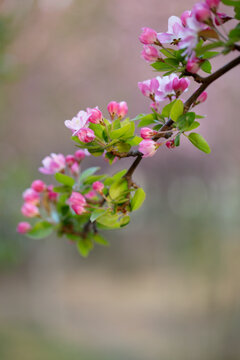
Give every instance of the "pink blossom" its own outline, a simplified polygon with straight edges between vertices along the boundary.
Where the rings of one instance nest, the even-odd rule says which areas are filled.
[[[87,149],[80,149],[76,151],[74,155],[74,156],[77,161],[80,161],[84,159],[86,155],[87,156],[90,156],[90,154]]]
[[[140,134],[143,139],[150,139],[155,135],[157,134],[157,131],[151,130],[153,129],[146,127],[142,127],[144,128],[141,128]]]
[[[100,111],[98,107],[94,107],[96,108],[87,108],[87,112],[89,116],[88,121],[92,123],[98,124],[101,123],[101,122],[103,118],[102,112]]]
[[[59,194],[53,191],[54,185],[50,184],[52,185],[50,185],[47,187],[48,199],[51,201],[55,201],[57,199],[58,195]]]
[[[77,134],[78,137],[81,142],[86,143],[92,142],[95,138],[95,135],[93,130],[88,128],[83,128],[79,130]]]
[[[67,155],[65,158],[66,163],[69,167],[70,166],[75,162],[75,157],[72,155]]]
[[[144,159],[146,157],[150,157],[154,155],[156,151],[159,146],[159,145],[154,142],[155,141],[148,139],[150,140],[142,140],[139,146],[139,150],[143,155]]]
[[[53,174],[61,171],[65,169],[66,165],[65,158],[64,156],[65,155],[52,153],[50,156],[45,157],[42,161],[43,167],[39,168],[39,171],[44,174]]]
[[[68,203],[73,210],[77,215],[81,215],[84,211],[85,212],[86,201],[83,195],[77,192],[72,192],[72,193],[69,199],[68,198]]]
[[[190,58],[189,58],[187,62],[186,69],[188,71],[192,73],[197,73],[200,68],[200,63],[199,59],[194,56]]]
[[[147,45],[149,44],[150,45],[155,43],[157,39],[157,33],[156,31],[152,29],[147,27],[144,27],[143,26],[141,35],[139,37],[140,42]]]
[[[149,97],[154,96],[157,91],[159,86],[159,82],[158,82],[157,78],[153,78],[142,82],[138,82],[138,86],[143,95]]]
[[[158,60],[159,56],[158,51],[154,46],[148,45],[144,45],[143,50],[141,53],[142,58],[148,62],[154,62]]]
[[[104,184],[102,182],[98,181],[97,181],[93,183],[92,186],[93,190],[97,192],[102,193],[102,191],[104,188]]]
[[[75,161],[72,165],[70,171],[71,169],[71,173],[76,176],[78,176],[80,172],[80,167],[78,163],[78,162]]]
[[[85,198],[90,200],[97,196],[96,192],[92,190],[89,191],[89,192],[85,194]]]
[[[88,121],[90,114],[84,111],[80,111],[72,120],[65,120],[64,125],[65,123],[65,126],[73,131],[73,135],[76,135],[79,130],[84,127],[85,127]]]
[[[31,225],[27,222],[20,222],[17,226],[17,232],[21,234],[25,234],[26,233],[31,229]]]
[[[175,95],[175,91],[173,89],[173,82],[175,78],[179,80],[178,76],[175,74],[171,74],[171,75],[162,77],[158,76],[157,78],[159,85],[158,89],[157,89],[155,98],[157,102],[159,102],[163,101],[169,96]]]
[[[176,78],[173,79],[173,81],[172,85],[173,89],[177,95],[179,95],[185,91],[187,91],[190,83],[190,80],[186,78],[182,78],[180,79],[176,77]]]
[[[187,10],[183,12],[181,16],[182,25],[185,27],[187,26],[187,19],[191,17],[191,11],[189,10]]]
[[[206,3],[196,3],[193,8],[192,13],[194,17],[195,15],[196,20],[200,22],[206,23],[207,22],[211,19],[211,13],[209,7]]]
[[[41,193],[42,192],[46,189],[46,184],[41,180],[36,180],[31,184],[31,188],[37,192]]]
[[[31,203],[27,202],[25,202],[22,207],[21,210],[22,214],[27,217],[35,217],[39,215],[39,210],[37,206]]]
[[[118,103],[116,101],[112,101],[108,104],[107,108],[110,115],[113,120],[118,111]]]
[[[206,91],[205,91],[197,98],[196,102],[197,104],[205,102],[207,99],[208,95]]]
[[[180,18],[176,16],[171,16],[168,20],[168,31],[165,33],[158,33],[157,37],[160,42],[160,43],[164,44],[165,43],[172,43],[172,42],[180,40],[182,37],[184,32],[184,28],[182,22]]]
[[[31,188],[26,189],[23,193],[23,198],[25,202],[31,203],[35,205],[39,204],[40,200],[40,196],[38,192],[37,192]]]
[[[220,0],[205,0],[206,3],[208,7],[214,11],[216,11],[220,3]]]
[[[118,102],[117,115],[120,118],[124,118],[126,115],[128,111],[128,106],[126,102],[124,101],[123,101],[119,103]]]
[[[167,141],[165,145],[168,146],[166,147],[170,149],[175,147],[175,145],[174,140],[171,140]]]
[[[215,19],[215,23],[217,26],[221,25],[230,20],[233,19],[233,18],[224,13],[221,13],[217,12],[214,21]]]

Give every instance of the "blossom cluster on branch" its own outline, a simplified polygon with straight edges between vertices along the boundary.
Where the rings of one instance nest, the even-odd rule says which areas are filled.
[[[212,73],[211,62],[214,58],[232,52],[240,52],[240,26],[240,0],[222,0],[221,2],[234,10],[234,17],[219,11],[220,0],[205,0],[194,5],[192,10],[184,11],[180,17],[171,16],[168,21],[168,31],[159,33],[153,29],[144,27],[139,39],[143,46],[142,56],[155,70],[164,74],[138,83],[139,89],[144,96],[150,99],[150,113],[137,115],[134,119],[127,118],[128,108],[126,101],[112,101],[108,104],[106,113],[97,107],[79,111],[71,120],[65,120],[65,126],[72,132],[72,139],[79,149],[72,155],[55,154],[45,157],[39,170],[42,174],[53,175],[57,184],[47,184],[41,180],[35,180],[23,194],[24,201],[21,211],[26,218],[36,218],[34,226],[27,222],[20,222],[17,228],[18,232],[33,238],[42,238],[48,236],[55,230],[59,236],[65,235],[68,239],[76,243],[81,256],[87,256],[95,244],[107,245],[108,243],[99,233],[99,229],[114,229],[126,226],[130,220],[130,213],[140,208],[145,198],[144,190],[133,181],[133,173],[143,158],[152,157],[163,144],[170,150],[179,146],[183,135],[196,147],[207,154],[211,152],[209,145],[203,137],[194,131],[199,127],[203,116],[196,114],[195,107],[207,100],[206,88],[213,82],[240,63],[240,55]],[[111,164],[125,157],[133,157],[134,161],[129,169],[124,169],[111,176],[97,173],[101,168],[92,166],[81,172],[82,161],[89,156],[102,156]],[[189,88],[191,79],[201,85],[184,101],[182,100]],[[223,24],[231,20],[233,25],[231,31],[226,31]],[[206,72],[207,76],[199,75],[199,71]],[[136,124],[140,131],[136,131]]]

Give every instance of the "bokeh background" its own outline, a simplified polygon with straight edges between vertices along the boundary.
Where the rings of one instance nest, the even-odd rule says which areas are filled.
[[[238,360],[240,356],[240,280],[240,215],[239,69],[234,69],[209,88],[209,99],[197,112],[208,115],[202,122],[200,130],[212,147],[211,155],[203,154],[184,141],[181,147],[175,150],[161,149],[153,158],[144,160],[136,172],[135,181],[146,189],[147,197],[143,208],[134,215],[128,227],[120,231],[109,231],[106,235],[111,243],[110,249],[97,247],[88,259],[81,259],[73,245],[66,240],[52,237],[41,241],[34,241],[16,234],[16,223],[22,219],[19,208],[22,202],[21,193],[38,175],[37,169],[43,157],[52,152],[72,153],[75,147],[62,121],[73,116],[81,109],[98,105],[106,113],[107,103],[112,100],[128,102],[130,117],[149,112],[148,102],[137,89],[137,82],[154,76],[153,70],[140,58],[141,45],[137,39],[142,26],[148,26],[160,31],[166,30],[168,17],[173,14],[178,15],[193,5],[193,0],[120,0],[1,0],[0,5],[0,143],[1,162],[0,181],[1,214],[0,221],[0,360],[51,360],[79,359],[178,360]],[[93,158],[86,161],[84,166],[100,164],[110,174],[129,166],[129,160],[122,160],[111,167],[101,160]],[[214,69],[222,65],[230,56],[214,61]]]

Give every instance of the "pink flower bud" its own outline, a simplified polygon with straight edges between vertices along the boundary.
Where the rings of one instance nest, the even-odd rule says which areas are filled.
[[[199,59],[197,58],[191,58],[193,59],[188,59],[186,67],[186,70],[192,73],[197,73],[200,68],[199,63]]]
[[[124,101],[120,102],[118,105],[117,112],[117,116],[120,118],[124,118],[126,115],[128,111],[128,106],[126,102]]]
[[[31,184],[31,188],[35,191],[40,193],[44,191],[46,188],[46,184],[41,180],[36,180]]]
[[[207,4],[205,3],[196,3],[193,8],[193,10],[192,12],[195,17],[197,21],[202,22],[208,22],[211,18],[211,13],[209,8]]]
[[[31,225],[27,222],[20,222],[17,226],[17,232],[21,234],[25,234],[26,233],[31,229]]]
[[[53,191],[54,185],[52,185],[52,184],[48,186],[47,189],[48,197],[50,201],[56,201],[57,197],[58,197],[58,193],[57,193]]]
[[[68,198],[68,203],[73,210],[77,215],[81,215],[84,211],[85,213],[86,200],[83,195],[77,192],[72,192],[72,193],[69,199]]]
[[[76,176],[78,176],[80,172],[80,168],[78,162],[75,161],[71,167],[71,169],[70,169],[72,174]]]
[[[186,78],[182,78],[180,79],[176,77],[173,80],[172,85],[173,89],[175,92],[175,93],[179,95],[186,90],[187,90],[188,87],[190,83],[190,80]]]
[[[31,203],[27,202],[25,203],[24,203],[21,209],[22,214],[27,217],[35,217],[39,215],[39,210],[37,206]]]
[[[142,58],[148,62],[154,62],[158,60],[159,56],[158,51],[154,46],[148,45],[144,45],[143,49],[141,53]]]
[[[151,28],[145,27],[143,29],[142,27],[142,32],[140,36],[139,37],[140,42],[147,45],[150,44],[154,44],[157,39],[157,32]]]
[[[205,102],[207,99],[208,95],[206,91],[205,91],[197,98],[196,103],[199,103],[197,104]]]
[[[87,108],[87,112],[90,116],[89,115],[88,121],[90,121],[92,123],[99,124],[102,120],[103,119],[102,112],[98,109],[100,108],[97,107],[93,108]]]
[[[39,203],[40,201],[40,197],[39,193],[34,190],[31,188],[27,189],[23,192],[23,198],[25,202],[31,203],[35,205]]]
[[[174,140],[170,140],[166,142],[167,149],[168,147],[170,149],[175,147],[175,145]]]
[[[154,155],[156,151],[159,146],[160,145],[156,144],[153,140],[142,140],[142,141],[139,146],[139,151],[142,153],[144,158],[146,157],[150,157]]]
[[[75,157],[72,155],[68,155],[65,157],[66,163],[68,166],[72,166],[72,165],[75,161]]]
[[[89,191],[89,192],[85,194],[85,198],[90,200],[97,196],[96,192],[92,190]]]
[[[110,115],[113,120],[118,111],[118,107],[119,105],[116,101],[112,101],[108,104],[107,108]]]
[[[95,139],[95,135],[93,130],[88,128],[83,128],[81,129],[80,129],[77,135],[80,141],[84,143],[88,143],[93,141]]]
[[[220,0],[205,0],[206,3],[208,7],[214,11],[216,11],[220,3]]]
[[[93,190],[97,192],[102,193],[102,191],[104,188],[104,184],[102,182],[98,181],[97,181],[93,183],[92,186]]]
[[[39,170],[41,173],[48,174],[54,174],[63,170],[65,167],[66,166],[65,159],[64,155],[52,153],[50,156],[45,157],[42,161],[43,167],[39,168]]]
[[[76,160],[79,161],[83,160],[85,157],[85,156],[89,156],[91,154],[87,151],[89,150],[83,149],[85,150],[79,149],[81,150],[77,150],[74,155]]]
[[[187,19],[191,17],[191,11],[189,10],[187,10],[183,12],[181,16],[181,20],[184,27],[188,26],[187,25]]]
[[[140,134],[143,139],[151,139],[156,133],[157,135],[157,131],[151,130],[153,129],[146,127],[142,127],[144,128],[141,128]]]
[[[215,23],[217,26],[221,25],[230,20],[233,19],[233,18],[224,13],[221,13],[217,12],[215,18]]]

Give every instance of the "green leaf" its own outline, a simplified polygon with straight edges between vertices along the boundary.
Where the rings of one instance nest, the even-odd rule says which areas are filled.
[[[77,248],[82,257],[86,257],[90,254],[89,253],[93,248],[93,244],[91,240],[91,239],[88,238],[84,239],[80,238],[77,242]]]
[[[194,121],[190,127],[185,130],[186,131],[191,131],[199,127],[200,125],[200,123],[196,121]]]
[[[104,179],[104,177],[105,179],[107,175],[103,175],[105,174],[101,175],[93,175],[86,178],[83,182],[84,184],[88,184],[90,185],[94,183],[95,181],[99,181]]]
[[[104,246],[108,246],[110,245],[108,241],[101,236],[101,235],[97,233],[92,236],[92,237],[95,242],[99,244]]]
[[[228,6],[235,6],[240,7],[240,1],[238,0],[221,0],[222,3]]]
[[[138,127],[143,127],[151,124],[155,122],[155,115],[153,114],[148,114],[141,118],[140,123],[139,121]]]
[[[140,208],[142,205],[145,199],[146,195],[143,189],[142,188],[138,188],[135,192],[135,193],[132,199],[131,200],[131,211],[134,211]]]
[[[177,121],[177,125],[178,129],[182,131],[186,131],[186,129],[187,129],[191,126],[195,119],[195,113],[193,112],[189,112],[185,114],[184,114],[179,117]]]
[[[94,131],[95,136],[96,136],[102,140],[103,138],[103,130],[106,128],[102,125],[98,124],[90,123],[89,126],[90,129]]]
[[[206,141],[200,134],[196,133],[192,133],[188,135],[188,138],[192,144],[200,150],[208,154],[212,151],[211,150],[207,142]]]
[[[234,42],[236,42],[240,40],[240,25],[239,23],[236,27],[229,32],[229,38]]]
[[[71,191],[71,187],[64,185],[62,186],[57,186],[53,188],[53,191],[59,193],[67,193]]]
[[[174,144],[176,147],[180,146],[180,139],[181,133],[178,133],[174,140]]]
[[[119,224],[120,222],[120,227],[124,227],[124,226],[128,225],[128,224],[130,221],[130,216],[127,215],[121,218]]]
[[[172,58],[175,57],[175,51],[173,49],[169,48],[164,48],[166,49],[161,49],[160,52],[168,58]]]
[[[125,142],[132,146],[136,146],[139,145],[142,140],[142,138],[138,136],[134,136],[133,138],[125,140],[127,141]]]
[[[105,228],[111,229],[115,229],[120,227],[120,223],[118,222],[119,216],[116,214],[112,214],[109,212],[107,212],[107,213],[103,215],[98,218],[97,218],[96,222],[101,225]]]
[[[178,99],[173,105],[170,112],[170,117],[173,121],[177,121],[180,115],[181,117],[182,113],[183,115],[184,105],[182,101]]]
[[[120,171],[115,174],[111,177],[109,177],[104,181],[104,185],[106,186],[110,185],[114,182],[120,179],[126,174],[127,170],[125,169],[124,169]]]
[[[234,9],[235,13],[235,19],[240,20],[240,5],[238,8],[237,5]]]
[[[60,173],[56,173],[55,175],[55,179],[62,184],[65,185],[72,187],[75,183],[74,179],[71,177],[67,175]]]
[[[41,221],[37,223],[32,227],[32,228],[27,234],[30,238],[37,239],[45,238],[51,234],[54,228],[54,225],[46,221]]]
[[[163,62],[158,61],[152,64],[151,65],[155,70],[160,71],[169,71],[173,69],[172,66]]]
[[[122,178],[116,181],[110,186],[109,190],[109,194],[112,200],[116,200],[121,196],[127,192],[128,192],[128,184],[126,179]]]
[[[110,130],[110,135],[111,139],[118,139],[124,136],[131,128],[131,124],[130,123],[124,126],[119,129],[118,129],[111,131]]]
[[[162,111],[162,115],[165,119],[165,117],[169,118],[170,114],[170,112],[173,106],[176,101],[175,99],[174,101],[173,101],[165,106],[163,107]]]
[[[214,57],[218,55],[219,54],[221,53],[214,51],[207,51],[203,54],[202,58],[205,59],[209,59]]]
[[[211,73],[212,68],[211,63],[207,60],[205,60],[200,66],[203,71],[207,73]]]
[[[108,210],[104,209],[99,208],[99,209],[94,210],[91,215],[90,218],[91,222],[95,222],[94,221],[105,213],[106,213],[106,211]]]
[[[122,141],[118,143],[117,142],[116,147],[119,152],[126,152],[126,153],[131,149],[131,145]]]
[[[94,174],[94,173],[100,169],[100,167],[91,167],[87,169],[82,172],[79,179],[82,183],[83,182],[90,176]]]

